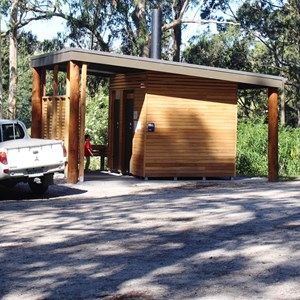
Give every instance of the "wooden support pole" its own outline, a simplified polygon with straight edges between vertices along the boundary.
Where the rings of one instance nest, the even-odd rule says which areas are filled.
[[[47,121],[47,117],[44,112],[43,110],[45,104],[47,108],[47,99],[44,103],[44,98],[46,94],[46,69],[44,66],[41,71],[41,108],[42,110],[41,115],[42,113],[41,120],[41,128],[40,137],[42,138],[46,138],[46,136],[45,136],[48,131]]]
[[[64,139],[64,143],[67,150],[69,149],[69,128],[70,110],[70,69],[69,64],[71,63],[68,63],[67,71],[66,84],[66,91],[65,110],[65,122],[64,135],[63,133]],[[68,170],[66,167],[65,172],[66,178],[67,176]]]
[[[119,172],[123,172],[124,160],[125,151],[125,147],[124,143],[125,141],[125,114],[124,116],[125,110],[125,91],[122,91],[120,94],[120,101],[119,122],[119,152],[118,165],[117,169]]]
[[[70,87],[70,104],[69,108],[68,129],[69,134],[68,137],[69,138],[68,145],[68,160],[67,183],[77,183],[79,174],[78,167],[78,163],[79,153],[78,149],[79,141],[79,111],[80,89],[80,69],[79,65],[71,61],[68,65],[69,72],[68,72]]]
[[[83,63],[81,70],[81,83],[80,104],[80,128],[79,149],[79,181],[84,181],[84,148],[85,138],[84,140],[85,132],[85,123],[86,103],[86,91],[87,71],[87,65]]]
[[[270,182],[274,182],[278,181],[278,89],[274,88],[269,88],[268,93],[268,179]]]
[[[51,137],[52,139],[56,139],[58,138],[57,117],[57,107],[58,99],[57,101],[58,89],[58,65],[54,65],[53,74],[53,94],[51,111],[52,117],[52,122]]]
[[[57,96],[58,94],[58,65],[56,65],[58,64],[54,65],[53,74],[53,96]]]
[[[31,136],[34,138],[39,138],[41,137],[42,119],[42,73],[40,68],[33,68],[32,92],[32,119]]]
[[[116,95],[116,91],[110,91],[109,104],[109,109],[108,128],[108,168],[111,170],[113,170],[114,165],[113,164],[114,159],[113,155],[114,151],[114,133],[115,135],[114,128],[115,118],[114,111]]]

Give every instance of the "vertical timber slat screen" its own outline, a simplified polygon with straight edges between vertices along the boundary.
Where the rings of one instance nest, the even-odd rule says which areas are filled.
[[[65,132],[66,110],[66,96],[47,96],[43,97],[42,106],[42,137],[45,139],[54,139],[65,140]]]

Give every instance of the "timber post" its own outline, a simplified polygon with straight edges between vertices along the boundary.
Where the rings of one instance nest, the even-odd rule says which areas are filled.
[[[80,68],[78,64],[72,61],[68,62],[68,79],[70,88],[69,91],[70,102],[68,107],[69,111],[67,119],[68,143],[68,147],[67,150],[68,154],[67,177],[67,183],[77,183],[79,175],[78,166],[78,161],[79,153],[78,149],[79,141],[79,112],[80,90]]]
[[[274,88],[269,88],[268,91],[268,178],[269,182],[274,182],[278,181],[278,89]]]
[[[31,136],[34,138],[40,138],[41,136],[42,120],[42,69],[40,68],[33,68],[32,90],[32,117]]]
[[[51,132],[52,132],[51,138],[54,139],[58,138],[57,137],[57,104],[58,86],[58,65],[56,64],[53,69],[53,92],[52,105],[52,109],[51,113],[52,117],[52,128]]]
[[[86,91],[87,71],[87,64],[83,64],[82,66],[81,73],[81,82],[80,103],[80,126],[79,143],[78,148],[79,146],[79,180],[80,182],[84,181],[84,158],[85,128],[85,123],[86,103]]]

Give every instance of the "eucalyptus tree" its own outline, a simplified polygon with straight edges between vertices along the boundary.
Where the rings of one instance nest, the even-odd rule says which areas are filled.
[[[241,53],[245,53],[245,61],[241,60],[237,69],[283,76],[289,78],[281,98],[281,111],[280,115],[281,123],[291,125],[300,124],[300,105],[299,101],[300,97],[300,50],[300,36],[299,32],[300,24],[300,3],[296,0],[246,0],[237,4],[234,10],[231,6],[234,1],[219,1],[214,3],[225,13],[227,12],[234,22],[241,25],[237,26],[238,31],[235,35],[239,43],[247,41],[248,46],[237,50],[235,55],[231,56],[231,61],[229,65],[224,60],[227,56],[223,53],[227,47],[223,48],[222,32],[228,32],[227,39],[229,39],[232,32],[231,27],[217,19],[218,31],[217,35],[213,37],[209,37],[209,33],[191,41],[194,45],[187,49],[184,55],[184,59],[191,61],[198,61],[203,64],[234,68],[234,62],[237,57],[241,57]],[[249,107],[254,111],[264,112],[265,108],[265,103],[255,96],[255,102],[249,97],[242,95],[241,99],[246,112],[250,112]],[[214,41],[219,38],[220,44]],[[196,58],[196,54],[202,58]],[[247,61],[248,67],[244,66]],[[231,47],[236,47],[236,43]]]
[[[299,119],[296,123],[300,124],[300,107],[299,103],[300,93],[300,79],[299,75],[300,71],[300,48],[300,37],[299,33],[300,23],[300,5],[298,0],[257,1],[245,1],[238,11],[236,17],[241,22],[241,29],[251,35],[261,44],[260,49],[261,60],[255,60],[253,66],[257,71],[287,77],[288,79],[285,90],[285,96],[281,98],[281,124],[292,123],[292,115]],[[286,111],[294,111],[294,113],[288,115],[287,121],[285,119]],[[285,108],[287,103],[289,110]]]
[[[204,31],[202,34],[192,37],[190,41],[191,45],[187,47],[183,52],[183,59],[185,62],[215,67],[225,68],[253,72],[253,60],[249,59],[253,54],[252,52],[257,50],[256,49],[254,42],[249,36],[241,34],[238,27],[229,26],[226,30],[222,30],[216,33],[213,33],[208,30]],[[261,91],[251,91],[247,90],[246,92],[242,91],[239,91],[238,104],[238,115],[241,116],[251,117],[265,114],[266,109],[266,104],[265,97],[261,97]]]
[[[31,57],[39,47],[39,43],[36,38],[31,32],[27,33],[23,31],[18,34],[18,77],[16,93],[16,118],[20,118],[25,122],[27,126],[30,126],[31,116],[31,106],[32,84],[32,80]],[[1,50],[2,50],[2,57],[3,71],[2,75],[3,83],[3,99],[7,99],[9,91],[9,41],[4,38]],[[7,118],[8,105],[7,101],[3,101],[3,117]]]
[[[6,17],[8,30],[4,34],[9,38],[9,83],[8,106],[7,117],[13,120],[16,116],[16,104],[17,82],[17,72],[18,68],[17,63],[18,41],[18,31],[31,22],[44,19],[48,19],[52,17],[60,6],[59,0],[52,1],[50,0],[0,0],[0,13]]]
[[[287,104],[294,107],[297,112],[297,125],[300,126],[300,4],[298,0],[289,0],[285,6],[284,13],[285,18],[284,23],[286,31],[285,53],[283,59],[283,63],[285,70],[288,70],[284,74],[288,79],[286,98],[287,98]]]
[[[154,0],[150,1],[144,0],[102,1],[71,0],[64,4],[64,13],[57,11],[55,15],[66,19],[69,30],[68,36],[71,41],[71,45],[77,47],[107,51],[118,51],[127,54],[141,56],[149,56],[149,44],[151,37],[151,13],[154,8],[160,8],[162,12],[162,42],[164,54],[164,58],[171,59],[176,61],[180,60],[180,50],[182,35],[182,29],[190,23],[201,23],[210,22],[227,23],[225,19],[216,15],[217,11],[225,9],[229,4],[228,0],[221,1],[213,0],[208,1],[192,0]]]
[[[16,99],[16,113],[15,117],[22,120],[26,125],[27,127],[31,127],[31,109],[32,87],[32,77],[31,58],[39,47],[39,43],[35,35],[30,32],[23,32],[23,31],[18,34],[18,77]]]

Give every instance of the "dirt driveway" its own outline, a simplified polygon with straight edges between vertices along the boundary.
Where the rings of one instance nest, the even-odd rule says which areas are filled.
[[[90,174],[88,181],[75,185],[69,185],[59,182],[42,198],[33,198],[27,186],[20,185],[17,189],[10,191],[0,189],[0,235],[0,300],[23,299],[148,299],[223,299],[300,299],[300,181],[283,182],[272,184],[262,180],[204,181],[144,181],[129,177],[118,177]]]

